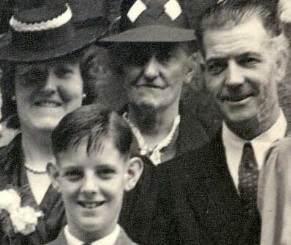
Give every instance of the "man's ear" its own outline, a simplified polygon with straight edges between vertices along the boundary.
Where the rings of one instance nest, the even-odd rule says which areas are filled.
[[[52,184],[52,185],[56,191],[57,189],[58,193],[60,188],[59,185],[59,169],[57,165],[50,162],[47,165],[47,171],[51,180]]]
[[[286,71],[288,59],[288,55],[284,50],[280,50],[280,52],[278,52],[278,56],[276,64],[277,68],[277,79],[276,79],[279,83],[282,82],[286,74]]]
[[[137,183],[140,178],[144,168],[144,164],[142,160],[138,157],[134,157],[130,159],[128,164],[129,164],[127,171],[125,175],[126,180],[125,187],[125,191],[129,191],[133,189]]]

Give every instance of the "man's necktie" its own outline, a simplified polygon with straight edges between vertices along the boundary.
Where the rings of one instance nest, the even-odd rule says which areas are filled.
[[[244,211],[250,215],[258,213],[257,212],[257,192],[258,178],[259,172],[253,148],[250,142],[246,142],[244,145],[243,150],[241,161],[239,168],[239,190],[244,210]]]

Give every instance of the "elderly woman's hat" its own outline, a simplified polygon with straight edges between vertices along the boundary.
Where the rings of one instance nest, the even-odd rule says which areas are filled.
[[[8,34],[9,38],[9,42],[0,49],[0,59],[17,62],[31,62],[51,59],[66,55],[78,50],[95,41],[107,32],[109,24],[106,18],[106,10],[105,1],[87,0],[70,0],[69,4],[59,0],[51,0],[43,1],[39,0],[38,3],[31,1],[33,3],[32,7],[28,5],[22,6],[15,11],[10,21],[10,30]]]
[[[119,24],[120,31],[119,34],[114,35],[101,39],[101,42],[109,43],[120,42],[184,42],[196,40],[194,29],[190,27],[188,15],[193,13],[186,12],[187,5],[181,0],[123,0],[121,7],[121,16]],[[206,3],[199,1],[193,10],[195,14],[200,13],[216,1],[209,0],[210,3]]]

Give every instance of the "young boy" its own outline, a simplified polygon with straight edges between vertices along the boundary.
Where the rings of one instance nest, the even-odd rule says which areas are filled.
[[[92,105],[82,107],[64,117],[52,134],[52,145],[54,154],[56,158],[56,164],[49,164],[48,169],[54,187],[61,193],[66,211],[67,221],[68,223],[59,235],[57,239],[47,245],[67,244],[69,245],[76,244],[81,245],[86,244],[127,245],[131,245],[135,244],[128,237],[118,223],[119,214],[121,209],[124,191],[129,191],[135,186],[143,170],[143,166],[142,161],[138,158],[130,158],[129,153],[131,143],[133,135],[127,123],[115,112],[103,109],[96,105]]]

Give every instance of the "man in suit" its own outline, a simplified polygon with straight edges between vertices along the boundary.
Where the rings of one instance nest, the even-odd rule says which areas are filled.
[[[287,122],[279,105],[276,85],[284,76],[287,59],[287,42],[282,32],[275,12],[258,1],[246,1],[240,2],[224,1],[214,7],[209,9],[201,16],[196,34],[201,50],[204,62],[205,86],[219,107],[224,119],[222,129],[212,141],[203,147],[162,166],[160,179],[164,180],[160,191],[157,218],[153,230],[154,244],[225,244],[232,245],[236,244],[253,245],[259,243],[260,225],[260,219],[256,206],[257,184],[258,173],[262,167],[265,155],[272,143],[286,135]]]

